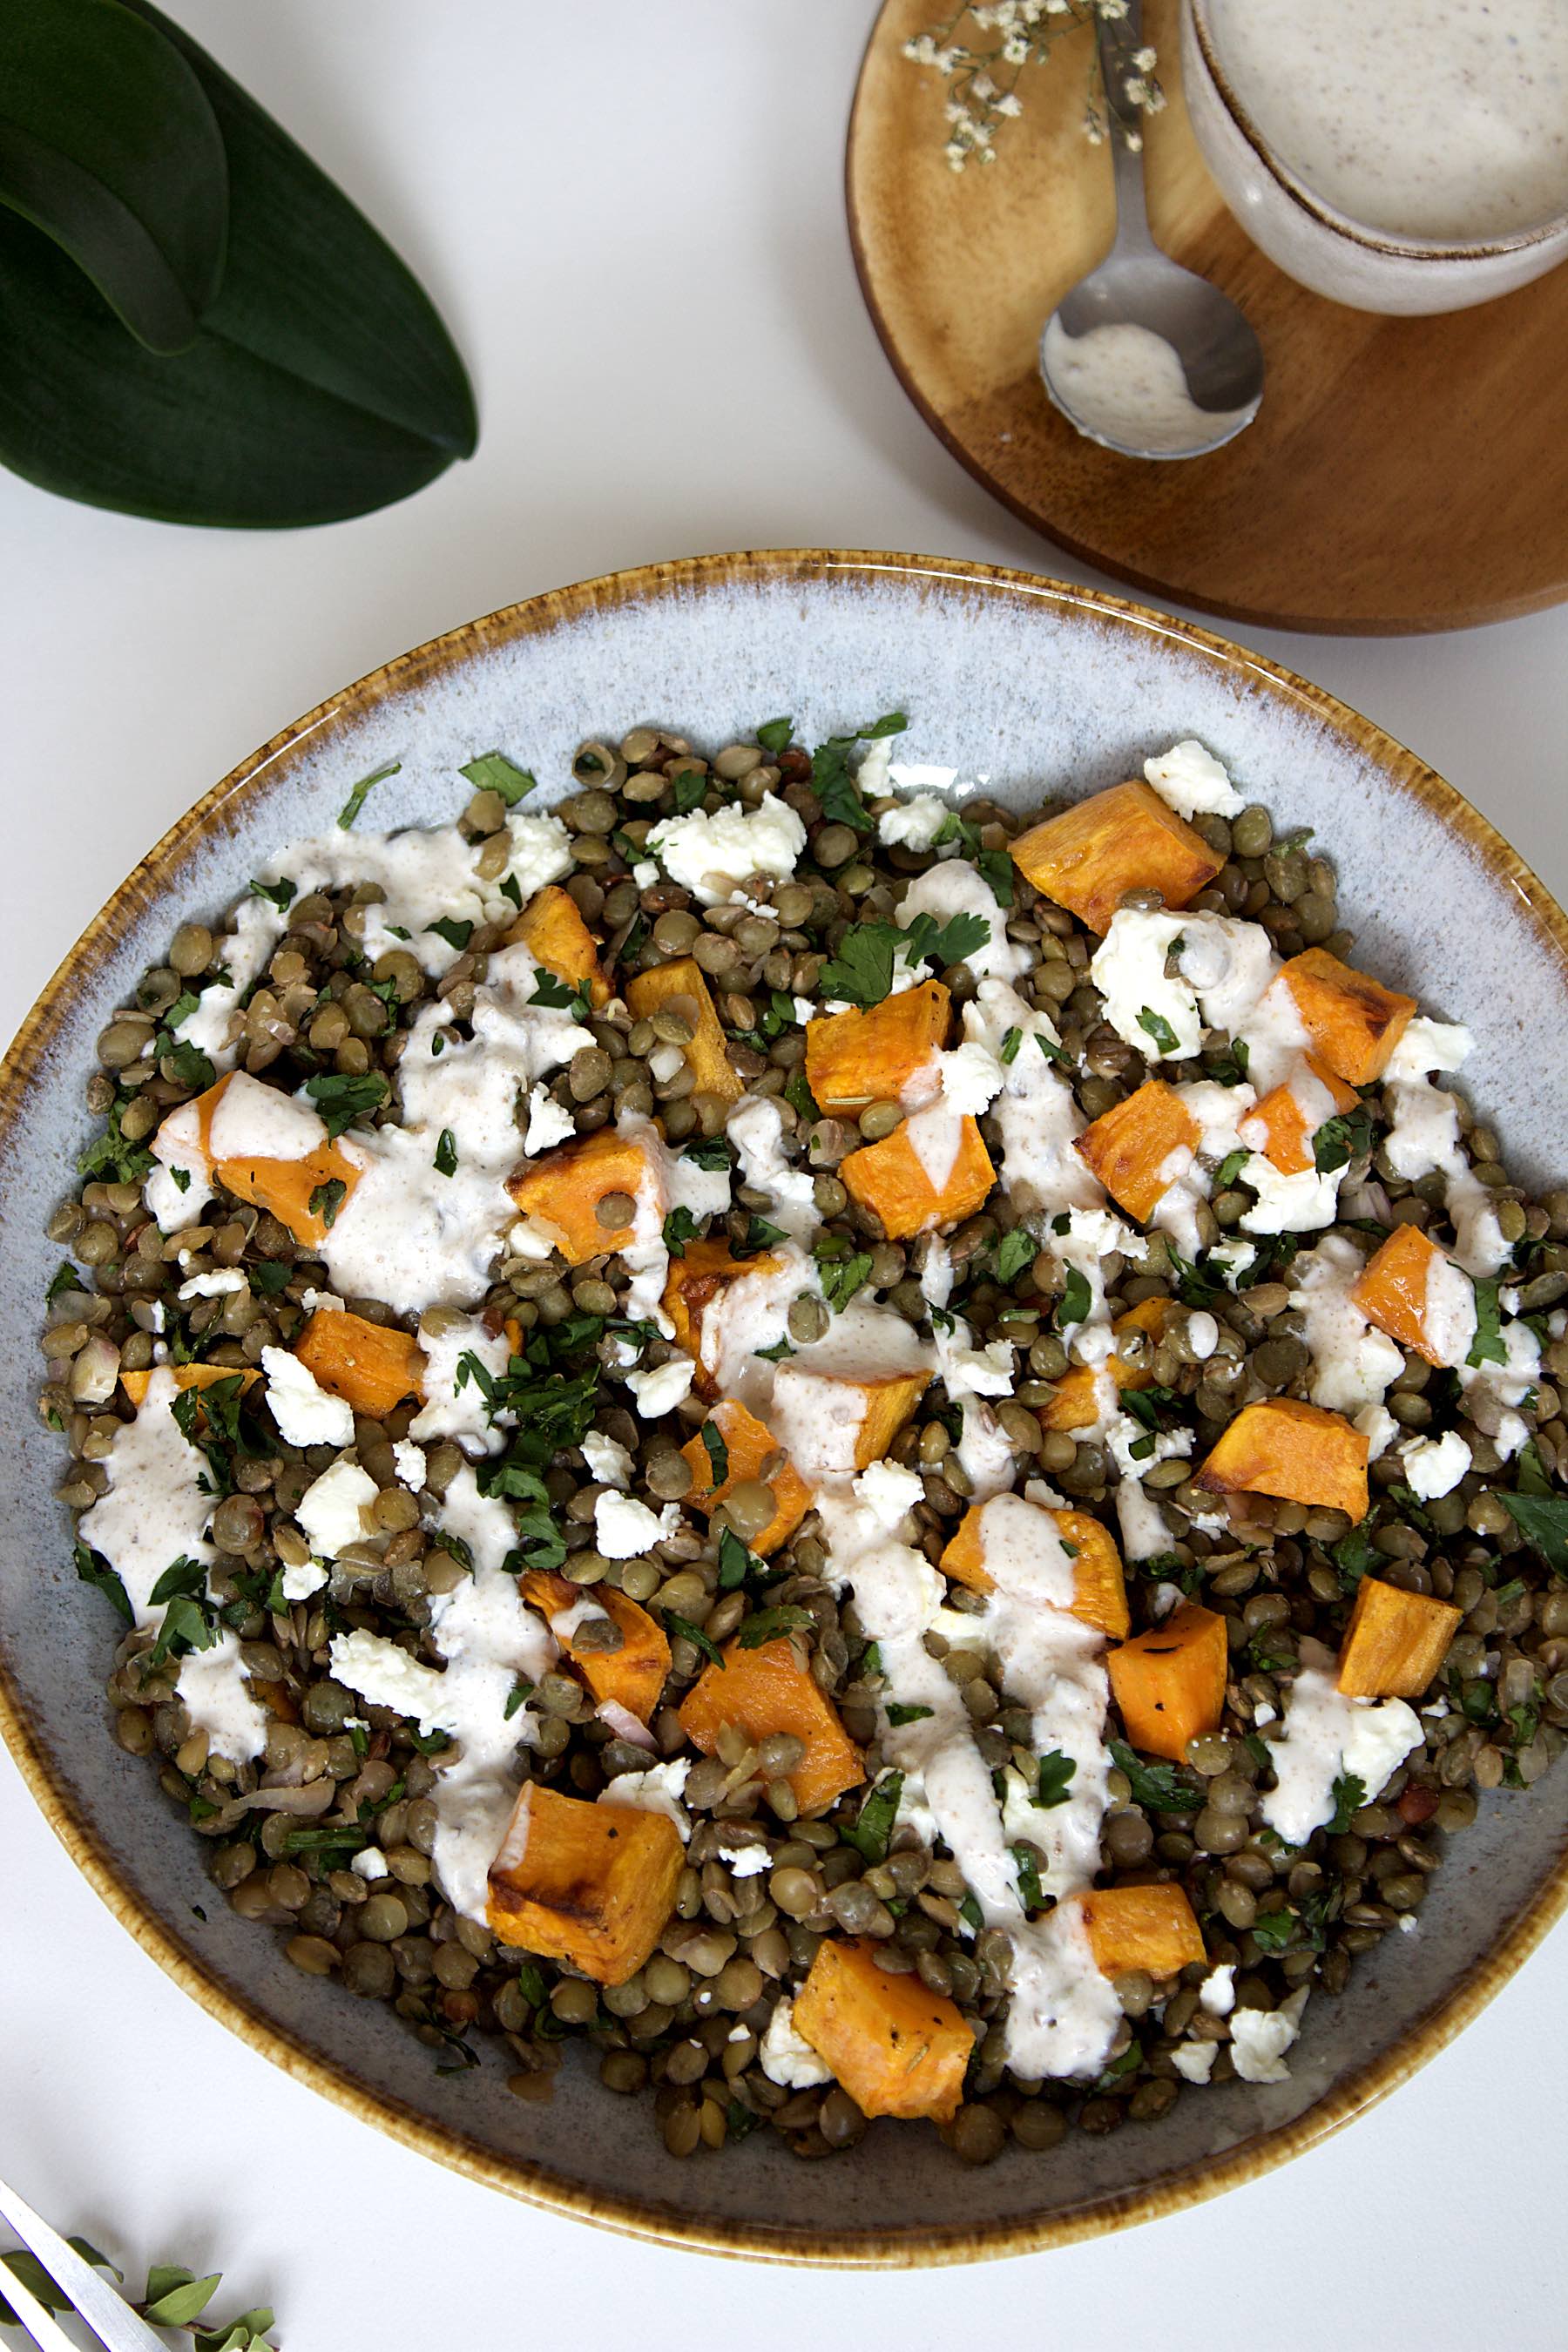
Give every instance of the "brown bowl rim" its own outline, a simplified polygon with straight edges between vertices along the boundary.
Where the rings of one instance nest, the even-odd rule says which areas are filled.
[[[1394,2042],[1291,2121],[1140,2189],[1097,2197],[1047,2217],[908,2235],[851,2228],[777,2228],[707,2219],[632,2196],[587,2191],[538,2163],[500,2157],[464,2136],[441,2130],[400,2099],[373,2090],[251,2006],[120,1877],[110,1851],[71,1811],[67,1787],[29,1721],[0,1654],[0,1731],[47,1822],[113,1916],[186,1994],[251,2048],[293,2077],[406,2147],[523,2201],[636,2238],[727,2257],[840,2268],[919,2267],[1027,2254],[1171,2214],[1257,2178],[1318,2144],[1416,2073],[1478,2014],[1568,1909],[1568,1850],[1486,1953]],[[1004,567],[896,552],[780,548],[647,563],[535,595],[447,631],[372,671],[274,736],[177,819],[89,923],[43,990],[0,1064],[0,1155],[10,1147],[24,1101],[81,972],[95,973],[131,925],[180,884],[184,862],[242,803],[267,791],[274,766],[437,672],[522,635],[547,634],[586,614],[731,585],[896,574],[931,586],[998,593],[1151,632],[1258,682],[1373,758],[1384,774],[1459,835],[1497,882],[1518,898],[1568,981],[1568,917],[1504,838],[1457,790],[1379,728],[1293,672],[1194,624],[1109,593]]]

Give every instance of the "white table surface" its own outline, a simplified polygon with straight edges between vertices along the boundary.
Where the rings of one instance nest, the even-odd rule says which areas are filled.
[[[919,422],[882,357],[856,289],[840,202],[843,128],[870,0],[600,0],[568,12],[493,0],[433,8],[416,0],[168,0],[174,11],[363,203],[430,286],[473,370],[484,422],[479,456],[404,506],[305,535],[173,530],[62,503],[0,473],[0,767],[10,833],[0,939],[0,1029],[7,1034],[94,909],[170,821],[246,752],[339,685],[445,627],[538,590],[646,559],[746,546],[821,543],[942,552],[1093,580],[992,504]],[[110,1920],[45,1829],[8,1759],[0,1756],[0,2170],[51,2217],[136,2261],[176,2259],[228,2272],[237,2300],[274,2302],[289,2352],[425,2352],[467,2345],[635,2343],[647,2352],[837,2337],[867,2352],[1043,2336],[1083,2347],[1299,2351],[1353,2337],[1383,2347],[1560,2346],[1568,2055],[1560,2007],[1568,1932],[1562,1927],[1458,2045],[1346,2134],[1258,2184],[1163,2223],[1006,2265],[872,2277],[739,2267],[617,2239],[515,2204],[410,2155],[256,2058],[182,1996]],[[1447,773],[1563,892],[1568,877],[1563,753],[1568,612],[1450,637],[1362,641],[1235,631],[1345,698]]]

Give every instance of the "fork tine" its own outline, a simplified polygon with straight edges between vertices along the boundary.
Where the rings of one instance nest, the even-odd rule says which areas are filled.
[[[0,2295],[10,2306],[39,2352],[76,2352],[68,2337],[54,2317],[7,2266],[0,2271]]]
[[[0,2214],[42,2263],[108,2352],[166,2352],[166,2347],[100,2273],[95,2270],[5,2182],[0,2179]],[[66,2336],[49,2320],[54,2334],[47,2341],[49,2352],[74,2352]]]

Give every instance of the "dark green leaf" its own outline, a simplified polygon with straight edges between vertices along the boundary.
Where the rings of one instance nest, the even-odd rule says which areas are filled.
[[[1022,1041],[1022,1031],[1016,1027],[1011,1027],[1006,1032],[1003,1041],[998,1058],[1003,1066],[1010,1066],[1016,1059]]]
[[[732,1591],[743,1585],[752,1570],[758,1565],[747,1547],[731,1528],[727,1527],[721,1529],[719,1550],[719,1583],[721,1591]]]
[[[673,810],[677,816],[691,814],[701,805],[706,797],[708,780],[704,774],[687,769],[676,776],[671,786]]]
[[[1217,1083],[1233,1087],[1244,1083],[1247,1077],[1249,1064],[1249,1046],[1245,1039],[1237,1036],[1223,1052],[1209,1058],[1205,1066]]]
[[[448,1178],[456,1173],[458,1164],[458,1154],[455,1137],[451,1129],[444,1129],[440,1133],[432,1162],[437,1171]]]
[[[847,1258],[818,1255],[816,1261],[822,1295],[830,1310],[837,1313],[845,1309],[869,1277],[872,1261],[868,1254],[858,1253]]]
[[[183,1193],[189,1190],[192,1179],[190,1169],[181,1166],[174,1165],[169,1167],[168,1172],[177,1190]]]
[[[1371,1116],[1363,1106],[1349,1113],[1338,1115],[1324,1122],[1313,1134],[1314,1162],[1318,1172],[1330,1173],[1348,1164],[1352,1159],[1364,1155],[1371,1149]]]
[[[840,1829],[841,1839],[856,1847],[868,1864],[876,1864],[885,1860],[905,1779],[901,1771],[893,1771],[881,1776],[866,1797],[854,1826]]]
[[[268,2333],[275,2324],[275,2315],[269,2306],[257,2306],[211,2331],[193,2330],[193,2352],[253,2352],[253,2347],[261,2347]]]
[[[966,1893],[958,1905],[960,1916],[973,1931],[978,1933],[984,1924],[984,1914],[977,1900],[972,1894]]]
[[[1287,1906],[1271,1912],[1258,1912],[1251,1931],[1261,1950],[1273,1954],[1282,1952],[1289,1948],[1296,1937],[1299,1923],[1296,1914]]]
[[[520,1677],[513,1685],[503,1705],[503,1719],[510,1720],[523,1706],[536,1685],[531,1681]]]
[[[508,807],[514,806],[537,786],[537,779],[531,772],[521,770],[498,751],[478,756],[460,768],[459,772],[478,790],[494,790]]]
[[[1040,1881],[1037,1855],[1028,1844],[1020,1843],[1011,1846],[1011,1852],[1017,1868],[1019,1900],[1026,1913],[1033,1913],[1040,1908],[1045,1899],[1044,1890]]]
[[[1213,1188],[1216,1192],[1229,1189],[1236,1182],[1251,1154],[1244,1147],[1228,1154],[1220,1164],[1215,1174]]]
[[[252,877],[249,886],[250,893],[271,903],[280,911],[286,911],[297,894],[297,886],[292,880],[281,879],[271,883]]]
[[[574,986],[541,967],[535,967],[535,991],[529,1003],[549,1009],[569,1010],[577,1021],[585,1018],[590,1007],[590,995],[586,982]]]
[[[698,1222],[688,1208],[681,1206],[672,1211],[665,1219],[663,1228],[663,1244],[671,1257],[683,1258],[687,1242],[698,1238],[700,1231]]]
[[[1552,1486],[1535,1441],[1531,1438],[1521,1450],[1516,1458],[1516,1481],[1519,1493],[1526,1496],[1545,1496],[1553,1493]]]
[[[773,1362],[779,1362],[794,1355],[796,1351],[787,1339],[781,1339],[769,1347],[759,1349],[752,1351],[758,1360]]]
[[[207,1602],[191,1595],[180,1594],[168,1602],[157,1636],[147,1654],[149,1666],[155,1667],[170,1657],[210,1649],[218,1639]]]
[[[1180,1042],[1176,1032],[1163,1016],[1148,1007],[1144,1007],[1137,1013],[1137,1025],[1149,1035],[1162,1055],[1173,1055],[1178,1052]]]
[[[930,914],[920,914],[903,934],[908,960],[912,963],[934,961],[942,969],[965,961],[991,939],[993,928],[984,918],[960,912],[940,927]]]
[[[330,1140],[338,1138],[355,1118],[380,1107],[389,1097],[389,1083],[383,1075],[374,1071],[356,1076],[335,1073],[319,1073],[306,1080],[305,1091],[323,1118]]]
[[[764,723],[757,728],[755,740],[761,748],[774,755],[787,749],[793,739],[793,719],[787,717],[773,719]]]
[[[722,1134],[687,1144],[680,1156],[683,1160],[710,1172],[729,1171],[733,1163],[731,1148]]]
[[[214,1083],[216,1073],[214,1063],[195,1045],[188,1041],[171,1040],[162,1047],[158,1058],[161,1074],[189,1091],[204,1091]]]
[[[975,854],[973,862],[999,904],[1005,908],[1010,908],[1014,903],[1014,869],[1011,857],[1005,850],[990,851],[982,849]]]
[[[1056,1306],[1055,1319],[1057,1329],[1061,1330],[1084,1322],[1089,1314],[1092,1303],[1092,1295],[1089,1284],[1080,1269],[1075,1265],[1068,1265],[1063,1289]]]
[[[1002,1286],[1010,1286],[1026,1267],[1032,1264],[1039,1252],[1038,1241],[1026,1226],[1019,1225],[1000,1237],[993,1255],[996,1279]]]
[[[662,1622],[671,1638],[685,1638],[711,1664],[725,1671],[726,1663],[718,1648],[703,1630],[673,1611],[664,1611]]]
[[[430,1532],[429,1542],[435,1548],[444,1550],[462,1567],[471,1573],[475,1568],[471,1548],[467,1541],[447,1528],[438,1527]]]
[[[1507,1363],[1508,1352],[1501,1337],[1501,1318],[1499,1296],[1500,1283],[1495,1279],[1476,1278],[1474,1284],[1477,1322],[1474,1340],[1467,1359],[1468,1367],[1479,1367],[1489,1362]]]
[[[253,1289],[261,1292],[264,1296],[276,1297],[285,1289],[295,1269],[286,1262],[268,1260],[248,1265],[246,1270]]]
[[[62,1261],[49,1283],[46,1292],[46,1303],[51,1306],[65,1293],[72,1291],[87,1291],[87,1280],[69,1261]]]
[[[376,784],[401,772],[401,762],[390,762],[363,778],[353,786],[337,819],[338,829],[352,830],[369,794]]]
[[[155,28],[109,0],[10,0],[0,21],[0,198],[63,248],[138,341],[153,353],[172,354],[189,347],[222,281],[228,221],[228,164],[214,109],[190,65]]]
[[[1132,1801],[1149,1811],[1170,1812],[1195,1811],[1203,1801],[1200,1790],[1168,1763],[1144,1764],[1126,1743],[1113,1740],[1108,1744],[1114,1763],[1129,1780]]]
[[[1363,1575],[1376,1563],[1379,1556],[1370,1538],[1371,1521],[1367,1520],[1331,1548],[1331,1555],[1338,1573],[1342,1589],[1347,1595],[1355,1593]]]
[[[79,1580],[100,1591],[110,1601],[127,1625],[134,1623],[134,1614],[121,1579],[109,1563],[79,1540],[73,1547],[73,1558]]]
[[[308,1211],[310,1215],[321,1217],[324,1229],[331,1231],[348,1190],[343,1180],[332,1179],[313,1189],[309,1197]]]
[[[888,1706],[886,1711],[889,1725],[893,1727],[900,1727],[910,1723],[932,1717],[933,1709],[926,1705],[894,1703]]]
[[[784,1090],[784,1098],[795,1108],[801,1120],[814,1123],[821,1118],[822,1114],[807,1083],[803,1066],[797,1066],[790,1075]]]
[[[1142,1391],[1127,1390],[1121,1392],[1120,1400],[1122,1409],[1141,1423],[1145,1429],[1157,1434],[1162,1428],[1158,1407],[1176,1402],[1176,1392],[1171,1389],[1155,1386]]]
[[[1036,1806],[1048,1811],[1068,1801],[1070,1784],[1077,1772],[1077,1761],[1061,1751],[1053,1749],[1038,1759],[1037,1791],[1030,1801]]]
[[[1568,1498],[1504,1492],[1499,1497],[1522,1532],[1529,1544],[1555,1575],[1568,1580]]]
[[[475,928],[474,923],[470,920],[449,918],[442,918],[427,926],[428,930],[442,939],[459,954],[466,950]]]
[[[259,528],[316,523],[363,512],[416,490],[475,443],[472,395],[458,356],[426,297],[363,216],[187,35],[142,0],[123,3],[157,29],[194,70],[217,119],[229,167],[228,257],[222,287],[189,350],[166,359],[139,346],[87,278],[49,238],[14,214],[0,215],[0,460],[39,486],[88,502],[174,520]]]
[[[784,1229],[752,1213],[749,1218],[743,1246],[736,1255],[753,1255],[786,1241],[788,1237]]]
[[[161,1574],[154,1583],[149,1595],[149,1606],[162,1606],[179,1595],[203,1596],[205,1591],[206,1570],[203,1563],[183,1554]]]
[[[715,1421],[710,1418],[702,1424],[700,1433],[709,1458],[714,1489],[722,1486],[729,1477],[729,1458],[726,1444]]]
[[[84,1178],[139,1184],[152,1166],[152,1153],[146,1149],[128,1143],[121,1134],[121,1122],[125,1101],[118,1100],[110,1107],[104,1132],[94,1139],[78,1159],[78,1172]],[[4,403],[4,383],[0,381],[0,407]],[[3,341],[3,320],[0,320],[0,341]]]
[[[1061,1045],[1048,1037],[1040,1030],[1035,1030],[1034,1034],[1035,1044],[1042,1055],[1048,1062],[1064,1066],[1070,1066],[1070,1057]]]
[[[752,1612],[742,1620],[736,1635],[742,1647],[753,1650],[795,1632],[808,1630],[816,1622],[809,1611],[794,1606],[781,1606]]]
[[[1327,1826],[1331,1834],[1341,1835],[1349,1832],[1352,1816],[1366,1804],[1368,1792],[1364,1781],[1354,1774],[1341,1774],[1332,1781],[1331,1793],[1334,1811]]]

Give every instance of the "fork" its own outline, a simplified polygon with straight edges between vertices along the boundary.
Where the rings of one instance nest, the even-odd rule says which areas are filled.
[[[68,2297],[105,2352],[167,2352],[163,2343],[101,2274],[91,2266],[7,2184],[0,2180],[0,2214]],[[77,2352],[63,2328],[8,2268],[0,2273],[0,2290],[41,2352]]]

